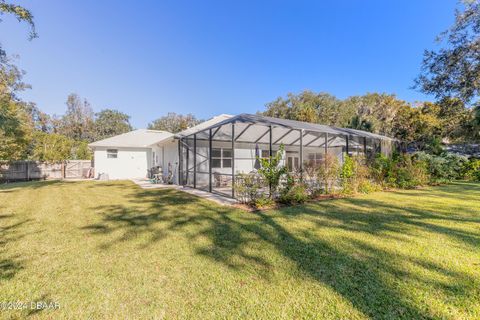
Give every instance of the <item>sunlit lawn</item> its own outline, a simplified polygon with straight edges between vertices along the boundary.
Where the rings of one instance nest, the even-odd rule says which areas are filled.
[[[281,210],[255,213],[220,206],[179,191],[169,190],[142,190],[130,182],[40,182],[0,185],[0,301],[38,301],[59,302],[59,310],[0,310],[0,318],[100,318],[182,318],[186,319],[237,318],[413,319],[424,318],[461,319],[480,319],[480,184],[462,183],[419,190],[379,193],[348,199],[329,200]]]

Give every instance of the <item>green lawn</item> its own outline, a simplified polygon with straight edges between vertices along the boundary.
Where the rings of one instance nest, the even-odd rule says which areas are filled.
[[[0,310],[0,318],[22,318],[27,315],[33,318],[174,318],[197,319],[220,318],[247,318],[404,319],[480,319],[480,184],[462,183],[419,190],[379,193],[348,199],[329,200],[280,210],[255,213],[219,206],[191,195],[173,190],[142,190],[130,182],[40,182],[0,185],[0,301],[43,301],[60,303],[59,310]]]

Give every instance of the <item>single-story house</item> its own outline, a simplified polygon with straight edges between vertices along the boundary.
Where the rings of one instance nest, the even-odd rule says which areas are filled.
[[[174,135],[167,132],[147,130],[140,130],[89,144],[95,151],[95,170],[97,174],[103,172],[108,173],[110,178],[116,179],[146,177],[148,169],[155,166],[161,167],[164,177],[171,176],[173,183],[224,195],[231,197],[235,196],[235,180],[238,184],[242,173],[255,172],[259,167],[259,158],[268,157],[277,151],[282,144],[284,148],[282,163],[292,171],[304,172],[309,167],[322,165],[328,155],[335,156],[341,164],[346,154],[370,157],[378,153],[391,154],[395,140],[388,137],[359,130],[335,127],[298,121],[281,119],[251,114],[242,114],[234,116],[223,114]],[[132,149],[141,150],[142,154],[137,157],[131,156]],[[125,140],[129,143],[118,143]]]
[[[139,129],[133,131],[102,140],[91,143],[89,146],[94,152],[94,170],[97,177],[101,174],[106,174],[111,179],[120,179],[145,178],[150,168],[161,165],[172,152],[165,152],[173,141],[173,134],[165,131]]]
[[[169,169],[173,174],[173,182],[177,184],[178,174],[178,139],[171,133],[163,131],[144,129],[140,129],[88,144],[94,153],[94,164],[95,176],[97,177],[101,174],[106,174],[109,179],[127,179],[144,178],[148,177],[150,168],[159,167],[165,179],[169,174]],[[231,115],[222,114],[179,133],[188,135],[231,117]]]

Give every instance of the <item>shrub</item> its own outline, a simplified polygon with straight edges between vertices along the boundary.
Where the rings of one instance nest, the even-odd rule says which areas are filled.
[[[355,172],[355,162],[353,158],[347,155],[346,154],[344,161],[344,162],[341,168],[341,172],[340,174],[342,186],[342,193],[349,194],[355,193],[354,191],[354,187],[352,184],[354,178]]]
[[[319,174],[319,166],[322,166],[323,164],[318,165],[315,161],[305,161],[304,164],[304,180],[309,194],[317,194],[321,192],[321,187],[324,181],[320,179]]]
[[[309,196],[306,185],[302,184],[296,184],[292,186],[289,188],[285,188],[281,191],[279,199],[280,202],[286,204],[297,204],[304,203],[307,199],[308,201]]]
[[[370,179],[370,174],[369,169],[366,165],[364,159],[359,157],[351,157],[347,155],[342,166],[340,175],[341,179],[342,189],[342,193],[347,194],[354,194],[359,192],[366,193],[370,192],[371,189],[373,189],[373,183]]]
[[[404,155],[399,155],[395,161],[395,186],[399,188],[409,189],[428,184],[430,177],[428,173],[427,168],[426,162],[411,155],[407,154],[402,154]]]
[[[467,157],[451,153],[446,153],[448,154],[443,155],[447,162],[447,166],[448,170],[446,170],[448,180],[455,180],[464,179],[465,177],[465,165],[469,162]]]
[[[237,199],[242,203],[246,203],[255,204],[256,200],[261,196],[262,189],[264,185],[261,179],[258,175],[254,173],[248,174],[238,174],[236,178],[235,187],[235,191]]]
[[[370,172],[373,179],[379,186],[394,188],[413,188],[418,186],[427,184],[431,179],[427,170],[427,165],[425,159],[407,154],[395,154],[390,158],[386,157],[383,155],[378,155],[371,164]]]
[[[317,167],[317,177],[319,181],[319,184],[323,185],[323,189],[326,194],[333,193],[335,190],[335,185],[340,178],[341,168],[338,159],[335,155],[327,153],[325,157],[325,163]]]
[[[388,157],[382,154],[377,154],[373,161],[370,164],[370,174],[373,180],[379,185],[383,187],[396,187],[396,181],[395,162],[392,157]]]
[[[381,191],[382,189],[381,185],[378,184],[373,181],[367,179],[362,181],[361,181],[358,186],[358,192],[361,193],[366,194],[374,192]]]
[[[255,207],[259,209],[271,207],[275,205],[275,201],[269,197],[263,195],[258,198],[252,203]]]
[[[266,183],[269,187],[269,198],[272,199],[276,193],[281,179],[283,175],[287,173],[287,168],[279,164],[282,159],[284,151],[284,147],[282,143],[279,149],[274,156],[267,158],[258,158],[261,166],[258,172],[264,179]]]
[[[464,177],[469,180],[475,181],[479,181],[480,183],[480,159],[471,159],[469,162],[465,163],[464,168]]]
[[[419,152],[414,155],[421,161],[425,161],[427,169],[430,176],[430,183],[442,183],[450,181],[459,179],[463,179],[465,175],[465,166],[468,161],[467,157],[456,155],[457,154],[446,153],[439,155],[433,155],[423,152]]]

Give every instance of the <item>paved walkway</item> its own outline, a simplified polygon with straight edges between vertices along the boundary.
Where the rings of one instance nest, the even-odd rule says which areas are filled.
[[[210,200],[222,205],[232,205],[238,202],[237,200],[227,197],[212,193],[197,189],[177,185],[161,184],[152,184],[149,180],[145,179],[132,179],[132,181],[144,189],[174,189],[198,196],[202,198]]]

